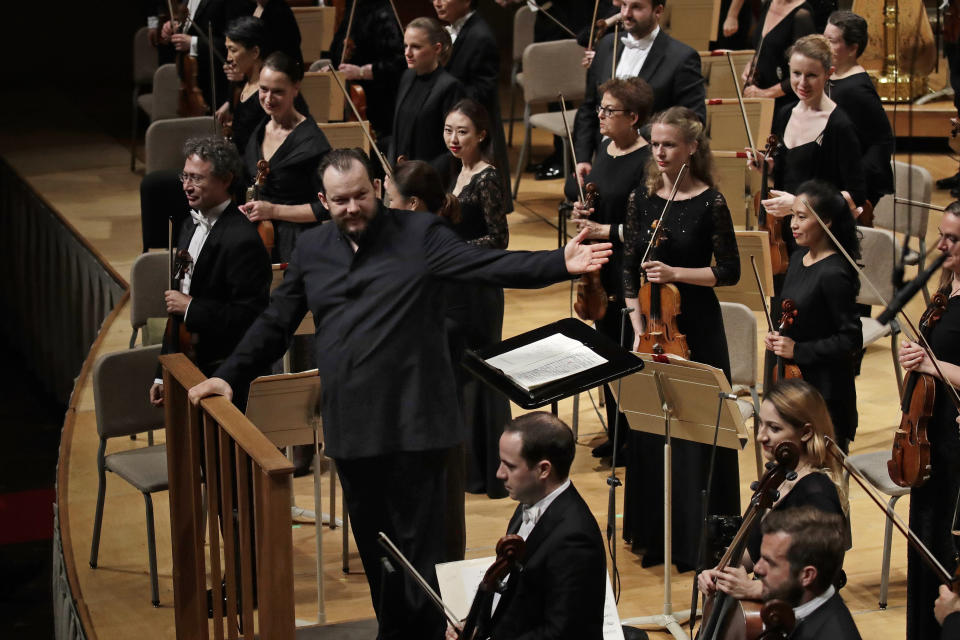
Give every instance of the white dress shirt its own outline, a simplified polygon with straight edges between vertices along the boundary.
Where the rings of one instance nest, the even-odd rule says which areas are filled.
[[[622,79],[639,76],[641,70],[653,43],[660,31],[660,27],[656,26],[650,33],[642,38],[638,39],[631,34],[621,37],[621,43],[615,43],[623,48],[621,56],[616,69],[616,77]]]
[[[794,609],[794,613],[797,623],[808,617],[817,609],[828,601],[836,592],[835,587],[831,584],[826,591],[820,595]]]
[[[192,236],[187,250],[191,257],[191,263],[180,283],[180,292],[189,296],[191,286],[193,269],[198,259],[210,232],[222,213],[230,203],[229,199],[204,213],[191,211],[192,222],[195,226],[194,232]],[[186,319],[186,311],[183,318]]]
[[[451,43],[455,43],[456,40],[464,25],[474,14],[476,10],[472,10],[464,16],[445,27],[451,38]]]

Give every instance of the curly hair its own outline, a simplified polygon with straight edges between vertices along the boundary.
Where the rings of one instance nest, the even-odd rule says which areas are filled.
[[[638,119],[634,127],[638,129],[644,126],[649,118],[654,100],[653,90],[647,82],[637,76],[628,78],[613,78],[600,85],[597,91],[598,95],[608,94],[613,98],[620,102],[625,110],[636,115]]]
[[[674,106],[654,115],[650,121],[651,128],[657,124],[673,126],[678,130],[683,140],[687,144],[697,143],[697,149],[691,156],[688,166],[691,175],[713,188],[716,186],[714,161],[710,150],[709,139],[706,134],[704,125],[699,119],[695,112],[686,107]],[[652,155],[646,170],[647,177],[646,184],[649,193],[654,193],[663,186],[663,177],[654,157]]]
[[[185,143],[183,149],[184,158],[188,158],[194,155],[211,164],[211,174],[219,179],[234,181],[240,178],[243,172],[243,166],[237,149],[235,145],[221,136],[190,137]]]

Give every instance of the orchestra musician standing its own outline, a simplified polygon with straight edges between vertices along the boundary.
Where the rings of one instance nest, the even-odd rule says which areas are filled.
[[[792,87],[787,51],[797,40],[806,35],[817,32],[811,5],[805,0],[765,0],[754,33],[754,46],[755,52],[752,62],[745,68],[741,79],[744,87],[743,96],[750,98],[757,97],[776,98],[775,108],[779,110],[796,99]]]
[[[219,64],[210,60],[210,52],[211,44],[206,42],[208,35],[212,33],[212,48],[223,57],[225,53],[223,36],[226,26],[230,20],[246,13],[245,8],[229,0],[173,0],[174,11],[185,6],[186,14],[186,24],[181,24],[173,17],[162,24],[159,39],[162,44],[171,45],[176,52],[196,58],[197,66],[197,84],[201,91],[206,105],[213,105],[214,92],[219,103],[229,95],[228,81]],[[211,62],[214,70],[211,84]],[[203,36],[197,35],[198,30]]]
[[[911,529],[951,574],[956,568],[956,547],[951,531],[954,527],[953,518],[960,486],[960,438],[956,422],[957,412],[946,384],[960,388],[960,253],[960,202],[953,202],[947,208],[940,223],[937,250],[948,255],[944,265],[939,289],[947,298],[939,319],[925,335],[947,381],[941,380],[925,352],[915,342],[903,342],[899,355],[900,364],[907,370],[928,374],[936,378],[936,392],[933,412],[927,423],[927,438],[930,443],[930,477],[922,486],[911,488],[909,525]],[[937,596],[939,583],[937,578],[911,548],[908,552],[907,577],[907,640],[934,638],[940,633],[930,605]]]
[[[796,444],[801,453],[796,469],[796,478],[780,485],[779,498],[766,514],[807,506],[841,517],[845,516],[848,506],[842,470],[836,458],[828,454],[825,438],[835,439],[833,426],[827,407],[820,393],[809,383],[800,379],[788,379],[778,383],[765,393],[758,417],[757,442],[761,447],[765,462],[773,461],[775,448],[784,441]],[[741,600],[762,600],[762,583],[749,577],[761,557],[762,537],[761,529],[758,525],[750,533],[742,558],[737,559],[739,566],[728,566],[721,570],[712,569],[701,572],[698,578],[698,587],[705,597],[719,590]]]
[[[651,309],[641,309],[639,298],[641,269],[650,283],[675,285],[681,300],[678,328],[686,336],[690,359],[722,369],[729,380],[730,364],[720,306],[712,287],[735,284],[740,278],[740,260],[730,212],[721,193],[715,187],[714,166],[704,126],[695,113],[684,107],[673,107],[651,118],[651,158],[646,185],[629,195],[624,242],[623,290],[635,336],[632,350],[636,351],[644,328],[640,314],[651,314]],[[623,538],[631,540],[635,550],[645,549],[644,566],[662,562],[662,511],[648,509],[663,499],[663,436],[631,431],[627,469]],[[674,468],[673,556],[678,567],[694,567],[697,557],[701,490],[706,487],[711,446],[679,440],[672,445],[675,458],[684,462]],[[732,449],[717,450],[710,514],[735,514],[740,512],[737,453]],[[641,264],[653,232],[684,164],[688,167],[677,187],[676,198],[657,231],[662,240],[652,256]]]
[[[595,152],[599,149],[601,140],[596,111],[601,99],[599,87],[614,75],[619,78],[640,77],[651,86],[654,96],[652,111],[659,112],[673,106],[682,106],[691,109],[702,122],[706,121],[705,91],[699,55],[694,49],[672,38],[660,28],[659,23],[666,0],[624,0],[620,12],[624,33],[616,44],[616,73],[612,72],[614,61],[614,33],[608,33],[596,45],[596,54],[587,74],[585,97],[578,109],[574,129],[574,143],[578,164],[575,170],[580,177],[589,173]]]
[[[301,45],[301,36],[298,23],[289,4],[284,0],[256,0],[253,7],[252,16],[260,20],[264,26],[266,38],[264,48],[265,56],[275,51],[283,52],[302,67],[304,63]]]
[[[596,321],[597,330],[620,345],[624,303],[622,270],[626,208],[630,194],[644,184],[651,154],[649,145],[639,132],[649,119],[654,97],[651,87],[639,77],[624,79],[614,78],[601,85],[598,90],[601,96],[596,112],[600,134],[604,137],[590,171],[582,179],[584,184],[594,183],[598,196],[594,207],[590,207],[579,201],[578,175],[570,174],[565,189],[565,197],[574,202],[572,216],[578,230],[588,229],[587,239],[611,241],[614,251],[609,263],[601,269],[601,283],[609,300],[604,317]],[[604,385],[609,441],[594,449],[594,457],[606,457],[612,453],[614,439],[623,447],[627,439],[621,436],[614,438],[617,404],[608,385]],[[633,344],[633,326],[626,321],[623,346],[628,347]],[[626,425],[626,417],[621,415],[620,424]]]
[[[535,288],[567,279],[572,275],[599,269],[610,253],[608,244],[585,245],[579,235],[562,249],[532,253],[503,251],[466,245],[437,215],[386,209],[376,197],[379,187],[366,156],[358,150],[336,149],[325,156],[320,168],[324,191],[321,197],[335,223],[318,226],[301,235],[282,283],[273,293],[270,303],[214,377],[189,390],[191,402],[212,394],[226,395],[279,357],[308,309],[314,314],[317,362],[324,387],[322,411],[326,452],[335,462],[380,626],[380,639],[441,636],[446,623],[430,601],[401,575],[382,580],[377,532],[385,532],[436,588],[434,565],[445,555],[436,538],[446,530],[447,466],[451,450],[464,442],[453,373],[444,332],[443,281]]]

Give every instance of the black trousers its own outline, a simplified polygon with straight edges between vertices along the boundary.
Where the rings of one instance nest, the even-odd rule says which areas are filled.
[[[355,539],[366,575],[379,624],[378,640],[438,640],[444,636],[446,619],[419,586],[391,561],[396,573],[383,580],[381,560],[386,554],[377,541],[378,531],[386,534],[434,589],[438,589],[435,564],[447,561],[451,521],[457,518],[449,513],[450,494],[448,469],[452,454],[450,449],[404,452],[365,458],[335,460]],[[461,504],[464,499],[460,483],[459,494]],[[462,511],[458,522],[463,526]]]

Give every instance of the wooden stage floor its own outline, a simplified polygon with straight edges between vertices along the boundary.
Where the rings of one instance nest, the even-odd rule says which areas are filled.
[[[89,612],[94,628],[90,636],[105,640],[135,637],[174,638],[167,494],[155,496],[161,608],[150,606],[142,500],[135,490],[115,478],[109,479],[99,568],[93,571],[87,564],[96,494],[96,428],[90,380],[84,377],[75,393],[76,424],[66,433],[61,462],[66,471],[65,540],[82,592],[73,594]],[[138,176],[127,169],[127,151],[114,140],[93,134],[44,140],[10,135],[0,137],[0,150],[16,169],[83,234],[124,277],[140,250]],[[904,637],[906,542],[895,533],[887,610],[878,609],[883,515],[856,485],[850,489],[854,546],[844,564],[850,582],[842,592],[864,637],[880,640]],[[869,346],[858,382],[860,429],[852,452],[860,453],[888,448],[899,414],[888,341]],[[560,181],[536,182],[528,175],[523,182],[515,213],[509,217],[512,249],[547,249],[556,246],[556,205],[560,198]],[[349,575],[340,572],[339,532],[325,532],[323,560],[328,622],[370,618],[372,610],[364,577],[351,541]],[[572,477],[602,525],[606,525],[608,467],[590,457],[590,446],[605,437],[589,400],[580,403],[580,436]],[[562,284],[535,291],[507,290],[504,336],[510,336],[569,315],[569,286]],[[623,587],[618,609],[623,618],[661,613],[663,596],[662,567],[642,569],[639,558],[620,545],[617,552]],[[490,556],[515,506],[509,499],[495,500],[467,495],[467,557]],[[316,621],[314,526],[294,525],[296,616],[303,624]],[[126,348],[130,329],[127,309],[120,309],[92,356]],[[916,155],[913,160],[929,168],[936,179],[956,171],[956,164],[944,155]],[[740,453],[741,501],[749,498],[748,483],[755,478],[753,443]],[[692,573],[673,574],[673,607],[684,610],[689,602]],[[303,507],[313,504],[310,477],[295,480],[296,500]],[[535,158],[546,154],[548,139],[535,136]],[[142,446],[143,441],[115,440],[110,449]],[[938,216],[932,215],[927,245],[935,241]],[[560,404],[561,416],[569,420],[573,406],[569,400]],[[950,196],[935,191],[934,202],[945,204]],[[921,305],[918,298],[910,307],[918,318]],[[898,504],[899,513],[906,514],[908,497]],[[622,507],[622,489],[618,494],[618,523]],[[662,633],[650,633],[652,638],[669,637]],[[651,510],[663,509],[658,503],[648,505]]]

